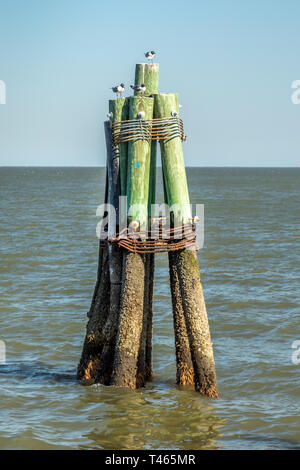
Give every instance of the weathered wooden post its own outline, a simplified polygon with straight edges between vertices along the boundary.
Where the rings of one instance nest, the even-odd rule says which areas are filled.
[[[90,310],[88,314],[89,320],[83,349],[77,372],[77,379],[84,381],[96,381],[105,384],[109,383],[114,353],[114,347],[119,310],[122,261],[121,253],[112,245],[102,246],[100,240],[97,281]],[[127,144],[123,143],[118,148],[114,148],[111,131],[111,122],[128,118],[128,101],[124,98],[109,101],[109,110],[111,114],[111,121],[106,121],[104,125],[107,153],[107,163],[105,197],[104,202],[113,205],[116,210],[116,217],[119,217],[118,208],[121,189],[120,168],[121,160],[126,174],[127,156]],[[108,214],[109,218],[108,237],[114,236],[116,227],[112,215]],[[107,216],[107,212],[103,215]]]
[[[179,386],[194,385],[194,371],[186,325],[183,305],[176,261],[177,257],[176,252],[169,252],[168,256],[169,258],[169,266],[170,282],[172,302],[175,339],[176,362],[177,368],[176,381]]]
[[[93,296],[90,309],[87,315],[89,320],[86,329],[86,334],[80,361],[77,368],[77,379],[89,383],[94,381],[97,374],[103,343],[102,331],[109,314],[110,304],[110,288],[109,265],[107,247],[103,247],[100,240],[99,246],[98,265],[97,278]],[[106,205],[108,201],[109,182],[108,175],[108,169],[106,166],[106,180],[104,202]],[[110,141],[106,141],[108,158],[111,153]],[[103,231],[107,230],[107,226],[102,227]],[[108,212],[104,212],[105,219]],[[107,134],[105,129],[105,136]]]
[[[117,122],[124,121],[128,119],[128,112],[129,102],[128,98],[118,98],[120,99],[109,100],[109,111],[111,114],[111,122]],[[118,147],[119,149],[120,173],[121,195],[126,195],[127,177],[127,155],[128,147],[127,143],[120,143]]]
[[[141,345],[139,357],[138,376],[139,378],[138,383],[142,386],[153,377],[152,356],[153,317],[153,300],[155,257],[154,253],[147,253],[145,256],[145,278],[143,328],[142,332]],[[136,64],[135,75],[135,85],[139,85],[144,84],[146,88],[146,92],[135,91],[135,96],[153,96],[159,92],[159,64],[140,63]],[[151,230],[151,205],[155,204],[156,184],[156,164],[157,142],[152,140],[151,147],[150,174],[149,185],[148,208],[148,229]]]
[[[137,387],[138,362],[143,322],[144,302],[145,256],[141,254],[125,251],[123,259],[123,272],[120,317],[112,375],[111,384],[118,386]],[[128,148],[127,188],[128,208],[128,224],[135,222],[141,231],[147,230],[149,184],[150,170],[151,140],[138,139],[129,141]],[[129,110],[129,120],[139,119],[143,127],[143,120],[152,120],[154,101],[152,97],[130,97]]]
[[[158,93],[159,85],[159,64],[155,63],[151,64],[152,63],[140,63],[136,64],[135,75],[135,85],[139,85],[144,84],[146,88],[145,94],[141,91],[135,91],[134,94],[136,96],[142,95],[146,96],[150,96],[154,95]]]
[[[145,254],[146,258],[146,278],[145,285],[148,292],[148,300],[146,301],[145,310],[146,336],[146,350],[145,355],[146,367],[145,374],[146,372],[145,381],[153,379],[152,353],[153,322],[153,305],[154,283],[155,257],[155,253]],[[156,173],[157,151],[157,142],[152,140],[151,149],[150,176],[149,189],[148,211],[149,229],[150,231],[152,225],[151,212],[152,203],[155,204],[156,198],[155,199],[156,191]]]
[[[98,276],[90,310],[85,340],[77,375],[78,379],[99,382],[103,384],[134,388],[142,387],[153,377],[152,362],[153,307],[154,252],[168,251],[174,323],[178,386],[193,385],[197,391],[206,396],[217,397],[218,393],[213,352],[193,233],[191,229],[192,217],[182,149],[183,127],[180,119],[177,94],[171,93],[158,94],[158,64],[136,64],[135,85],[145,84],[146,90],[135,90],[134,97],[109,100],[110,121],[105,123],[107,149],[107,185],[105,199],[116,209],[108,213],[107,242],[100,243]],[[153,230],[154,241],[152,235],[151,204],[155,204],[156,156],[156,139],[160,140],[165,201],[171,210],[171,227]],[[127,195],[128,221],[119,216],[119,195]],[[125,221],[129,223],[129,229],[120,230]],[[181,232],[178,240],[178,227]],[[166,242],[165,237],[172,237]]]
[[[114,359],[115,344],[118,325],[120,302],[121,279],[122,265],[122,252],[113,244],[109,242],[108,247],[109,277],[110,281],[110,305],[108,318],[103,329],[103,346],[100,358],[96,381],[109,386],[111,376],[112,366]],[[112,139],[112,120],[105,122],[105,132],[108,149],[108,155],[107,164],[109,181],[108,200],[110,206],[108,214],[108,239],[115,237],[118,231],[119,221],[119,198],[121,194],[120,167],[119,147],[114,147]]]
[[[180,288],[181,298],[194,372],[195,389],[205,396],[218,397],[217,383],[213,353],[207,316],[195,249],[183,249],[174,252],[169,258],[172,273],[177,274]],[[191,222],[191,212],[189,208],[189,197],[181,141],[180,137],[176,136],[171,139],[160,141],[161,149],[162,165],[166,189],[167,201],[173,212],[174,223],[180,220],[183,226]],[[177,94],[160,94],[155,96],[155,118],[161,118],[179,116],[179,110]],[[192,383],[189,358],[186,354],[179,361],[178,377],[182,377],[181,365],[187,370],[186,377],[180,379],[187,383]],[[180,345],[185,352],[187,345],[182,330],[180,335],[179,327],[183,325],[180,304],[178,310],[176,303],[174,314],[175,319],[174,324],[178,324],[178,333],[181,339]],[[177,347],[178,358],[179,360],[179,352]]]

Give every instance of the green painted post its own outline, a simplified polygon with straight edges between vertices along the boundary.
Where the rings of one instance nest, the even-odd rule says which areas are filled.
[[[155,257],[154,253],[147,253],[144,257],[145,268],[144,289],[144,301],[143,324],[138,361],[137,384],[137,388],[145,385],[147,380],[151,380],[153,376],[152,355],[153,320],[153,301],[154,279],[154,271]],[[149,188],[148,209],[149,231],[151,227],[151,204],[155,204],[156,176],[156,152],[157,144],[154,140],[151,145],[151,152],[150,173]]]
[[[162,167],[168,202],[169,206],[173,206],[174,216],[178,224],[186,224],[190,222],[191,214],[189,207],[190,202],[189,197],[186,175],[183,154],[182,145],[180,137],[175,137],[169,140],[164,140],[160,141]],[[175,111],[179,117],[178,95],[174,93],[155,94],[155,104],[154,113],[156,118],[172,117],[171,113]]]
[[[143,380],[140,380],[138,369],[139,355],[143,329],[145,282],[145,256],[125,251],[123,257],[123,270],[120,315],[113,368],[112,372],[111,385],[135,388],[143,385]],[[151,148],[151,141],[143,140],[136,140],[128,143],[127,193],[129,214],[128,219],[129,223],[133,221],[138,222],[140,230],[145,230],[147,226]],[[147,97],[131,97],[129,101],[129,119],[152,120],[154,99]],[[129,210],[135,208],[134,212]]]
[[[127,202],[129,214],[129,223],[136,220],[139,224],[140,230],[145,230],[147,226],[148,212],[149,182],[150,172],[151,146],[151,141],[143,140],[139,139],[134,141],[129,141],[128,146],[127,190]],[[152,119],[154,102],[153,98],[147,97],[131,97],[129,103],[129,120],[138,119],[139,113],[143,113],[140,121]],[[135,211],[130,213],[130,208],[134,206]]]
[[[146,380],[151,380],[153,376],[152,355],[153,320],[153,303],[154,281],[155,257],[155,253],[146,254],[146,279],[147,281],[145,286],[148,290],[148,303],[146,311],[147,332],[146,335],[146,353],[145,357],[146,363]],[[156,203],[156,174],[157,152],[157,142],[152,140],[151,149],[150,180],[149,187],[148,216],[151,217],[151,205]]]
[[[135,85],[139,85],[143,84],[146,86],[146,90],[144,94],[146,96],[150,96],[158,93],[159,73],[159,64],[138,63],[140,64],[136,64],[135,75]],[[136,96],[142,95],[144,93],[140,91],[135,91],[134,94]]]
[[[128,119],[128,114],[129,102],[128,98],[117,98],[119,99],[109,100],[109,112],[112,113],[112,122],[116,122],[123,121]],[[121,195],[126,195],[127,175],[127,153],[128,147],[127,143],[120,143],[119,146],[120,170],[121,186]]]
[[[144,301],[143,326],[138,361],[137,386],[142,386],[153,377],[152,356],[153,317],[153,299],[154,277],[154,254],[146,254],[145,259]],[[159,73],[159,64],[140,63],[136,64],[135,75],[135,85],[145,84],[146,89],[145,93],[135,91],[134,96],[153,96],[158,93]],[[148,208],[148,221],[150,221],[151,211],[151,204],[155,204],[156,172],[156,157],[157,145],[156,141],[152,141],[151,146],[150,172],[149,185]],[[150,225],[147,226],[150,230]]]
[[[178,355],[182,350],[184,354],[177,364],[177,377],[184,377],[180,368],[182,364],[187,371],[183,373],[187,378],[187,383],[192,383],[194,379],[195,390],[206,396],[213,397],[218,397],[218,391],[212,345],[208,321],[196,253],[195,249],[185,249],[174,252],[169,258],[172,295],[177,295],[181,305],[177,305],[173,297],[173,310],[175,331],[175,339],[180,337],[180,349],[176,348]],[[184,225],[190,222],[191,214],[189,207],[189,196],[181,141],[180,137],[175,137],[168,140],[161,141],[161,152],[163,175],[165,185],[167,201],[176,222]],[[179,113],[178,99],[177,94],[160,94],[155,96],[155,118],[171,117],[173,112]],[[190,356],[193,364],[194,374],[190,371]],[[189,344],[190,354],[186,354],[187,344]],[[188,343],[184,337],[185,328],[188,339]],[[182,312],[185,320],[185,326],[183,322]]]

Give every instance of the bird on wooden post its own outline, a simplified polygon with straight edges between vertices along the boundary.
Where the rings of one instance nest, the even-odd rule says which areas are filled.
[[[118,94],[120,98],[125,89],[125,87],[124,83],[121,83],[121,84],[114,87],[112,87],[112,91],[118,96]]]
[[[144,94],[146,90],[146,88],[145,84],[142,84],[138,85],[130,85],[131,88],[135,91],[139,91],[143,93]]]
[[[155,51],[149,51],[145,53],[145,56],[149,62],[149,64],[151,60],[153,64],[153,60],[156,54]]]

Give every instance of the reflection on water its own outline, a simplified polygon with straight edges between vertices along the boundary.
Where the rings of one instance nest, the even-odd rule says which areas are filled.
[[[176,370],[167,256],[161,254],[156,260],[154,312],[154,363],[155,379],[143,390],[135,391],[99,386],[82,387],[75,381],[76,367],[80,356],[89,306],[92,297],[97,269],[96,207],[103,201],[105,173],[103,169],[31,168],[2,168],[0,174],[0,340],[5,341],[7,363],[0,365],[0,448],[5,449],[268,449],[299,448],[300,437],[299,416],[299,366],[291,363],[292,343],[299,338],[299,308],[300,254],[298,249],[300,184],[298,171],[291,169],[190,169],[188,175],[192,202],[205,204],[205,242],[199,258],[213,342],[221,399],[215,400],[205,399],[191,390],[179,390],[175,385]],[[158,199],[162,199],[162,184],[158,183]]]
[[[101,395],[107,405],[104,417],[100,406],[99,413],[95,412],[89,419],[95,421],[95,427],[87,436],[92,442],[92,446],[83,446],[83,448],[124,449],[215,449],[221,446],[216,443],[216,439],[221,436],[220,428],[223,420],[217,417],[214,408],[201,401],[193,392],[183,392],[175,389],[164,391],[156,391],[154,383],[150,389],[138,392],[114,390],[101,391]],[[181,394],[186,394],[185,398]]]

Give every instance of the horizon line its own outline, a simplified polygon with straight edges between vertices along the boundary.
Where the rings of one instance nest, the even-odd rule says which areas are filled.
[[[0,165],[0,168],[91,168],[96,169],[94,168],[105,169],[107,166],[90,165],[92,166],[82,165]],[[298,165],[292,166],[242,166],[236,165],[216,166],[218,165],[212,166],[208,166],[204,165],[202,166],[190,165],[186,165],[185,168],[295,168],[299,169]],[[162,166],[158,164],[157,168],[162,168]]]

